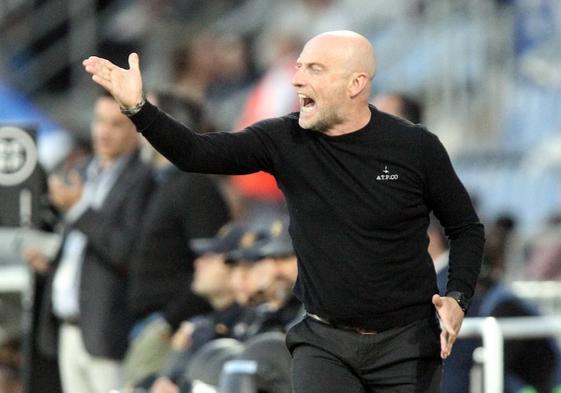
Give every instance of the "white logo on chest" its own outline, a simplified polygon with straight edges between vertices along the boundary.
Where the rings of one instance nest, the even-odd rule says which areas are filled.
[[[377,175],[376,180],[379,181],[393,181],[398,180],[399,176],[398,174],[391,174],[386,165],[385,167],[382,174]]]

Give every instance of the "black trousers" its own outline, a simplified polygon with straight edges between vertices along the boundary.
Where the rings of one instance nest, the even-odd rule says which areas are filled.
[[[307,317],[288,331],[286,341],[293,358],[292,383],[294,393],[426,393],[439,393],[442,365],[440,357],[440,328],[436,318],[419,320],[405,326],[391,329],[375,334],[360,334],[353,331],[339,329]]]

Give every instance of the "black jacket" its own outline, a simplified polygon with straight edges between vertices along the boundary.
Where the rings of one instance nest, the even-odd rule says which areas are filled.
[[[153,312],[161,312],[168,323],[175,328],[183,321],[197,314],[209,312],[211,306],[190,291],[190,284],[192,279],[194,254],[189,245],[190,239],[214,236],[218,230],[229,219],[229,209],[215,181],[210,176],[184,173],[171,166],[164,180],[155,192],[147,208],[135,255],[131,262],[129,296],[129,304],[135,319],[140,319]]]
[[[81,273],[79,300],[80,312],[79,324],[86,349],[91,355],[115,359],[121,359],[124,355],[128,342],[128,334],[132,321],[126,302],[128,271],[129,264],[146,204],[154,186],[154,181],[150,168],[141,161],[137,153],[129,158],[99,210],[88,209],[71,225],[65,228],[65,234],[74,229],[81,231],[88,238]],[[38,332],[38,345],[41,352],[48,355],[57,354],[58,328],[59,322],[52,312],[52,282],[61,255],[58,256],[48,277],[41,304]]]

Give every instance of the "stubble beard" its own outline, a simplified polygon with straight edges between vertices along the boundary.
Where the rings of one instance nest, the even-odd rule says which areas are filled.
[[[311,122],[307,121],[304,123],[302,118],[299,119],[299,124],[301,128],[314,131],[325,133],[337,125],[342,124],[344,120],[335,109],[329,108],[328,110],[320,111],[318,118],[315,122]]]

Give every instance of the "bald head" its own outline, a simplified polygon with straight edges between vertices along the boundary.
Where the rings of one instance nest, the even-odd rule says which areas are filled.
[[[345,30],[322,33],[309,40],[306,46],[316,46],[320,49],[325,51],[335,61],[340,61],[343,66],[350,72],[365,73],[371,81],[374,77],[376,69],[376,60],[374,47],[367,38],[355,32]]]
[[[297,89],[301,107],[299,123],[302,128],[319,130],[332,135],[354,131],[367,123],[371,114],[368,105],[373,77],[375,73],[376,65],[375,53],[372,44],[363,36],[357,33],[349,31],[332,31],[315,36],[306,43],[296,63],[296,72],[292,82]]]

